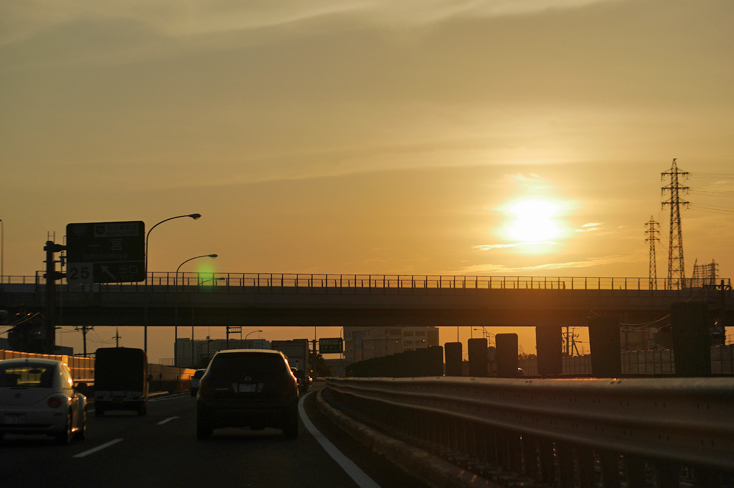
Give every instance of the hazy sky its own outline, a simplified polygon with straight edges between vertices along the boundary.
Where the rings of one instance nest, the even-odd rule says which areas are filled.
[[[167,217],[199,211],[201,220],[182,219],[162,225],[151,234],[149,271],[172,271],[189,257],[217,252],[219,259],[193,262],[216,272],[266,272],[647,277],[649,250],[643,226],[652,217],[662,224],[657,263],[658,277],[666,277],[669,210],[661,208],[661,172],[670,169],[673,157],[691,175],[682,226],[686,271],[690,277],[694,262],[718,262],[721,277],[734,276],[734,28],[734,3],[729,0],[584,0],[256,1],[6,0],[0,3],[0,212],[4,231],[4,275],[30,275],[43,268],[43,245],[50,232],[61,243],[67,222],[143,220],[148,228]]]

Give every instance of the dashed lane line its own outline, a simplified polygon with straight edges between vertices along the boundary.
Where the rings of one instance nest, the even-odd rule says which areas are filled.
[[[162,425],[167,423],[171,421],[179,418],[178,416],[174,416],[163,420],[157,423],[157,425]]]
[[[83,452],[72,457],[78,458],[82,458],[99,451],[111,446],[123,440],[122,438],[118,438],[101,445],[97,447]]]

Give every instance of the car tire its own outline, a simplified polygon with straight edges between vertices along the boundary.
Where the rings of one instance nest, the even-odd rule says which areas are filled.
[[[55,436],[57,443],[61,445],[66,445],[70,443],[73,437],[72,430],[72,415],[70,410],[66,416],[66,421],[65,426],[63,431],[59,433]]]
[[[80,415],[80,422],[75,433],[74,434],[74,438],[80,440],[84,440],[86,437],[86,429],[87,413],[86,407]]]
[[[197,415],[196,434],[198,440],[204,440],[210,437],[213,432],[213,430],[209,423],[201,415]]]

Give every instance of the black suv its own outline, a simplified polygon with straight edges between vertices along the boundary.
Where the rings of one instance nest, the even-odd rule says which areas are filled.
[[[286,438],[296,438],[298,434],[298,403],[299,393],[296,379],[290,370],[286,357],[279,351],[267,350],[242,349],[220,351],[215,354],[200,381],[197,397],[197,439],[207,439],[217,427],[248,427],[254,430],[260,430],[268,427],[281,428]]]

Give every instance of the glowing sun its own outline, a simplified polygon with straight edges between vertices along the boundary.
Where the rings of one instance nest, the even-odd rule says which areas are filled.
[[[524,242],[537,242],[552,239],[559,234],[559,229],[551,218],[558,212],[558,207],[550,202],[541,200],[525,200],[511,207],[510,211],[513,215],[515,220],[509,227],[509,232],[510,236],[517,240]]]

